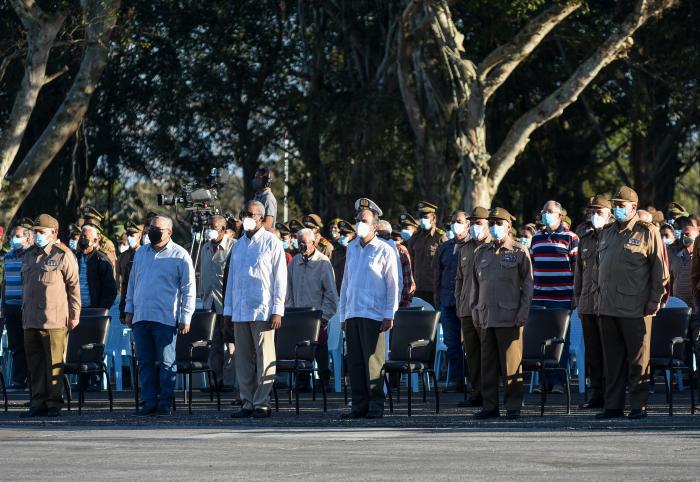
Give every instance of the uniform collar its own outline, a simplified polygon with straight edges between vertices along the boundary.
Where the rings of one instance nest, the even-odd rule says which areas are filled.
[[[618,222],[620,221],[615,221],[618,225],[618,232],[631,231],[639,220],[638,216],[635,212],[635,214],[630,220],[623,223]]]
[[[495,251],[502,250],[507,250],[509,251],[513,249],[514,245],[514,241],[512,237],[513,236],[508,235],[505,240],[505,242],[501,245],[500,245],[494,240],[491,241],[489,247]]]
[[[308,261],[316,261],[320,258],[321,254],[318,248],[316,248],[310,258],[308,258]],[[308,264],[304,262],[304,255],[300,252],[296,257],[298,258],[296,262],[298,266],[299,265]]]

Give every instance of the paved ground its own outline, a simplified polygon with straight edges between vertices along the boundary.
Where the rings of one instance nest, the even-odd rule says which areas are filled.
[[[90,395],[83,416],[73,412],[55,420],[21,420],[16,416],[23,410],[21,397],[13,396],[10,412],[0,414],[0,480],[71,479],[75,480],[212,479],[374,479],[410,480],[425,479],[474,479],[675,480],[698,480],[700,471],[700,415],[690,416],[686,391],[678,395],[676,416],[668,417],[663,395],[653,395],[649,418],[640,422],[621,420],[603,422],[592,419],[592,414],[575,409],[566,416],[562,396],[553,396],[545,418],[538,417],[536,396],[527,396],[524,419],[477,422],[467,418],[474,410],[456,409],[457,395],[443,395],[441,414],[435,415],[433,403],[416,402],[414,416],[407,418],[404,399],[394,414],[377,421],[341,421],[342,397],[331,397],[327,414],[322,414],[319,403],[304,398],[300,417],[284,401],[280,413],[267,420],[231,420],[230,398],[220,413],[200,395],[193,415],[180,408],[172,419],[137,419],[130,415],[134,405],[127,392],[119,397],[114,412],[109,412],[101,395]]]

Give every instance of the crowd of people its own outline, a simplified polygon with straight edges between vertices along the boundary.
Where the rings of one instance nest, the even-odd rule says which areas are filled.
[[[579,408],[600,410],[596,418],[624,417],[625,395],[629,393],[629,419],[645,418],[650,379],[649,356],[652,317],[664,306],[691,306],[690,338],[697,341],[700,271],[698,217],[674,202],[667,210],[640,209],[636,191],[623,186],[612,196],[592,196],[580,224],[574,226],[565,208],[555,200],[546,201],[536,221],[516,227],[514,218],[504,207],[475,207],[470,213],[459,210],[439,222],[437,205],[421,200],[413,212],[401,214],[394,224],[382,218],[382,209],[369,198],[359,198],[354,205],[355,219],[327,221],[314,213],[279,223],[269,169],[259,169],[254,179],[255,198],[245,203],[237,220],[211,215],[196,267],[186,249],[172,241],[173,219],[150,212],[144,224],[128,221],[116,245],[103,234],[101,214],[93,208],[86,208],[79,226],[72,226],[66,244],[58,240],[59,222],[48,214],[21,220],[10,231],[10,249],[3,259],[2,315],[14,363],[9,389],[31,389],[30,409],[22,417],[59,416],[62,405],[62,373],[68,333],[79,325],[82,308],[110,308],[119,296],[120,321],[133,329],[143,403],[136,416],[170,416],[176,380],[175,345],[178,333],[188,333],[197,301],[217,315],[209,362],[216,375],[217,390],[237,392],[240,405],[233,418],[271,417],[270,396],[275,377],[275,330],[281,326],[286,308],[313,307],[323,313],[316,358],[321,383],[329,384],[331,376],[327,342],[329,322],[336,314],[345,333],[352,404],[344,418],[382,418],[385,394],[382,368],[386,360],[385,332],[392,329],[395,312],[419,299],[439,310],[449,369],[445,391],[470,392],[460,406],[476,408],[475,419],[500,417],[499,384],[503,380],[505,416],[519,418],[524,395],[522,369],[523,332],[531,307],[578,311],[582,323],[591,396]],[[559,380],[554,379],[540,389],[557,391]],[[97,388],[100,380],[80,380]]]

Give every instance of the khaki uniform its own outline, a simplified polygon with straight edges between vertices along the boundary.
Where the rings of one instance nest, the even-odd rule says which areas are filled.
[[[414,296],[419,297],[432,304],[434,303],[434,292],[436,284],[437,258],[437,254],[438,248],[442,242],[444,231],[434,228],[430,231],[420,230],[406,242],[406,246],[409,252],[411,259],[416,287],[416,291]]]
[[[499,366],[504,379],[506,411],[520,411],[523,399],[522,356],[522,327],[518,326],[518,321],[527,320],[533,291],[533,280],[532,267],[527,248],[516,242],[509,235],[501,247],[494,242],[482,245],[475,251],[470,302],[474,322],[482,328],[481,336],[482,392],[484,410],[491,411],[498,409]]]
[[[25,349],[32,390],[31,409],[59,407],[62,405],[62,383],[64,360],[67,338],[67,323],[69,319],[78,319],[80,315],[81,302],[77,261],[67,248],[55,244],[43,249],[36,247],[28,251],[23,260],[22,269],[23,297],[23,327],[25,331]]]
[[[475,399],[481,397],[481,329],[475,326],[472,318],[470,301],[472,282],[472,274],[474,267],[475,252],[478,246],[475,240],[468,240],[460,249],[459,254],[460,258],[456,276],[455,294],[457,315],[460,319],[462,331],[464,349],[466,354],[472,388],[471,396]],[[491,238],[487,237],[482,244],[491,243]]]
[[[635,215],[631,220],[623,224],[616,222],[603,229],[598,246],[599,267],[596,287],[598,298],[597,302],[603,348],[606,380],[605,403],[606,410],[624,410],[626,384],[629,388],[631,409],[640,410],[645,408],[648,397],[648,368],[650,352],[651,322],[652,317],[644,315],[646,303],[659,303],[664,295],[664,286],[669,278],[668,268],[665,263],[663,246],[658,229],[650,224],[643,222]]]
[[[105,254],[109,259],[113,267],[116,267],[117,260],[116,249],[113,242],[108,238],[100,233],[99,250]]]
[[[605,386],[604,381],[604,369],[602,344],[596,305],[596,297],[595,286],[598,274],[598,258],[597,254],[598,244],[602,231],[598,230],[591,230],[584,233],[579,242],[579,253],[574,271],[575,279],[574,296],[581,320],[585,347],[586,373],[590,380],[592,401],[599,401],[604,399]]]
[[[317,246],[320,252],[330,259],[332,259],[334,248],[333,244],[325,238],[321,236],[318,242]]]

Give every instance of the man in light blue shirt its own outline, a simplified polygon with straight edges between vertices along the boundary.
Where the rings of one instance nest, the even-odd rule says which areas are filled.
[[[271,413],[269,404],[271,391],[275,376],[276,355],[275,350],[274,331],[280,327],[284,312],[287,284],[287,265],[282,242],[273,234],[264,228],[265,208],[259,201],[249,201],[245,206],[243,214],[243,234],[231,251],[230,264],[224,300],[224,323],[233,322],[236,351],[236,371],[242,403],[241,411],[233,413],[234,418],[254,417],[258,418],[269,417]]]
[[[187,335],[195,306],[196,292],[194,268],[190,257],[186,250],[172,241],[172,219],[164,216],[158,216],[152,219],[148,232],[150,244],[144,246],[136,252],[129,280],[125,310],[125,322],[133,329],[138,360],[138,367],[144,407],[135,414],[145,416],[157,414],[163,416],[170,416],[176,377],[175,350],[177,330]],[[160,363],[159,376],[157,380],[156,362]],[[160,394],[156,393],[159,384]]]

